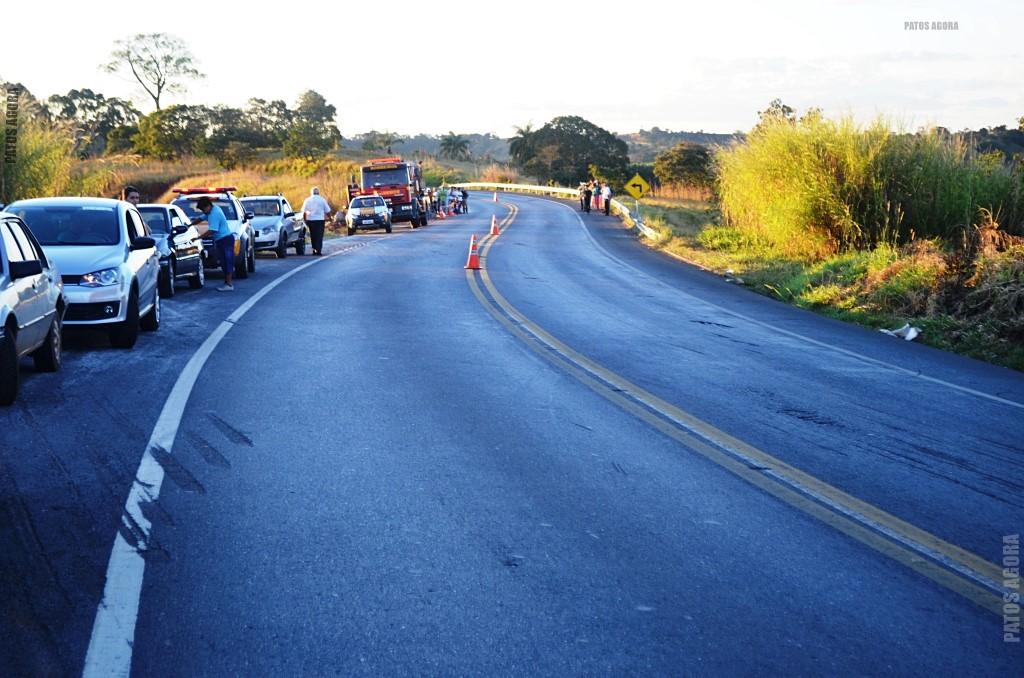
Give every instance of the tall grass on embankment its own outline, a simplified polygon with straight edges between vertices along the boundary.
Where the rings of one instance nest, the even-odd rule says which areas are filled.
[[[717,153],[718,195],[725,223],[792,256],[816,258],[844,251],[870,249],[880,244],[901,245],[917,238],[957,239],[966,228],[979,223],[982,208],[990,211],[1006,232],[1024,235],[1024,176],[1019,168],[1003,162],[1001,155],[977,155],[961,141],[935,131],[914,134],[894,133],[884,119],[862,128],[849,117],[833,120],[814,115],[797,123],[784,120],[768,120],[753,131],[746,142]]]
[[[100,195],[111,178],[111,173],[90,170],[81,166],[74,153],[73,140],[67,131],[34,121],[29,121],[18,128],[14,162],[5,162],[3,168],[3,190],[0,201],[6,203],[19,199],[65,195]],[[0,127],[0,148],[5,147],[6,131]]]

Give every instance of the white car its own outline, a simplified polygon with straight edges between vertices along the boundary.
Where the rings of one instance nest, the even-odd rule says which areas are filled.
[[[130,203],[111,199],[62,197],[23,200],[12,203],[7,209],[26,223],[48,256],[60,269],[68,304],[64,320],[65,325],[107,327],[112,345],[121,348],[130,348],[135,345],[140,330],[156,331],[160,321],[160,300],[158,281],[160,271],[159,254],[149,230],[137,209]]]
[[[279,258],[285,258],[288,247],[294,247],[296,255],[304,255],[306,241],[305,226],[301,215],[296,214],[285,197],[281,195],[264,195],[260,196],[244,196],[239,200],[246,212],[253,214],[252,224],[255,236],[255,250],[260,251],[274,251]]]
[[[392,218],[391,211],[383,197],[373,195],[371,196],[360,196],[352,199],[346,213],[345,219],[348,235],[354,235],[358,229],[370,229],[383,228],[388,233],[392,233]]]
[[[15,215],[0,211],[0,405],[10,405],[15,399],[19,390],[20,378],[19,360],[24,356],[31,355],[37,370],[50,372],[58,370],[61,364],[62,321],[67,303],[59,274],[54,264],[49,260],[27,226]]]

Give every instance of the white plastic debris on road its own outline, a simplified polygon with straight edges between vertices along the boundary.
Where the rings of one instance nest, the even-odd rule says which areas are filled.
[[[879,331],[888,335],[901,338],[907,341],[913,341],[922,334],[920,328],[913,327],[908,324],[906,324],[900,328],[894,330],[884,329],[880,329]]]

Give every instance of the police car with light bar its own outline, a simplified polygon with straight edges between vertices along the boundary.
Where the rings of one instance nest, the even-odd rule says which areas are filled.
[[[254,216],[251,212],[247,212],[241,203],[234,195],[235,187],[195,187],[191,188],[174,188],[173,192],[179,195],[172,203],[182,209],[192,219],[206,217],[197,209],[196,204],[201,197],[207,197],[222,210],[229,226],[235,237],[235,260],[234,273],[236,278],[243,279],[255,271],[255,235],[252,223]],[[220,262],[213,244],[212,237],[203,236],[203,244],[206,255],[203,262],[206,268],[220,268]]]

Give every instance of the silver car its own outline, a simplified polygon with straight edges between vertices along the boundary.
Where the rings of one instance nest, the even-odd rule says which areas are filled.
[[[273,250],[279,258],[285,258],[288,247],[294,247],[296,254],[301,255],[305,253],[306,236],[304,223],[301,216],[296,214],[286,199],[280,195],[267,195],[263,196],[246,196],[240,199],[245,211],[253,214],[252,224],[255,234],[255,247],[257,251]]]
[[[23,356],[31,355],[37,370],[53,372],[60,368],[61,361],[61,336],[62,322],[67,303],[58,271],[52,262],[47,259],[42,249],[26,225],[15,215],[0,211],[0,405],[10,405],[15,399],[19,390],[20,378],[19,361]]]
[[[160,300],[158,282],[160,269],[159,254],[149,230],[137,209],[128,202],[101,198],[64,198],[32,199],[14,202],[6,208],[26,223],[49,257],[60,269],[68,304],[65,319],[66,325],[107,327],[112,345],[121,348],[131,348],[136,342],[140,330],[157,331],[160,320]]]

